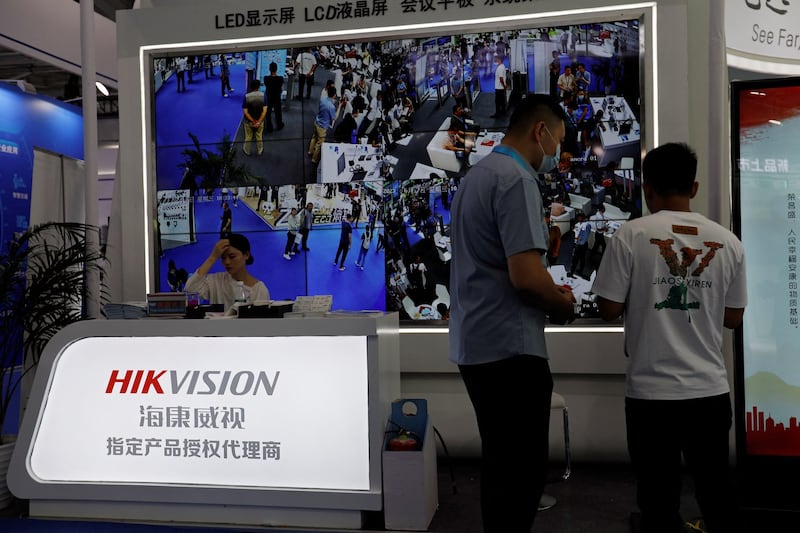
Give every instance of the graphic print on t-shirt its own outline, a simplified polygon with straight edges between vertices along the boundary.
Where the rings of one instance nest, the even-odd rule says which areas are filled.
[[[678,256],[672,246],[676,242],[672,239],[661,239],[651,238],[650,243],[658,246],[660,253],[669,269],[672,278],[656,278],[653,284],[669,284],[670,288],[665,300],[655,303],[654,307],[658,310],[667,309],[687,310],[700,308],[700,302],[696,301],[692,302],[687,301],[689,286],[702,288],[710,285],[712,281],[704,281],[697,279],[691,279],[700,276],[713,259],[718,249],[723,248],[723,244],[712,241],[704,241],[704,246],[708,249],[697,267],[689,275],[689,268],[699,256],[703,255],[703,250],[686,247],[680,249],[682,258],[679,264]],[[689,322],[692,316],[688,316]]]

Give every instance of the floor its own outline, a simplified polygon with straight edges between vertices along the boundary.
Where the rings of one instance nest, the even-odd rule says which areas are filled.
[[[533,533],[627,533],[635,531],[631,528],[631,513],[635,510],[633,477],[628,464],[579,464],[573,465],[571,478],[565,482],[556,482],[547,486],[546,492],[557,499],[556,506],[538,514]],[[438,533],[480,533],[478,464],[474,461],[457,461],[450,465],[444,460],[439,461],[439,507],[427,531]],[[11,533],[53,532],[60,533],[211,533],[237,531],[270,531],[274,533],[312,533],[305,529],[230,529],[188,528],[145,525],[84,522],[43,521],[25,517],[25,506],[20,502],[13,511],[7,511],[0,521],[0,531]],[[793,527],[788,525],[789,520],[774,520],[768,527],[762,516],[747,531],[757,532],[795,532],[797,521],[792,519]],[[683,485],[682,512],[687,520],[698,516],[697,508],[691,494],[691,486],[688,482]],[[369,518],[363,533],[385,532],[380,515]],[[320,533],[333,530],[313,530]]]

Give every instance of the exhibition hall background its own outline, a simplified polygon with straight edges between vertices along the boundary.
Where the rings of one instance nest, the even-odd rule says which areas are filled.
[[[644,149],[668,141],[686,141],[698,150],[701,173],[708,177],[692,207],[727,226],[730,220],[728,174],[727,99],[718,96],[727,92],[727,72],[720,1],[661,0],[649,3],[619,2],[607,17],[623,17],[632,12],[645,19],[646,35],[641,108],[646,119],[642,136]],[[188,44],[222,40],[269,38],[279,39],[281,28],[215,28],[215,16],[229,12],[245,12],[258,2],[239,0],[226,2],[222,9],[218,2],[180,0],[140,2],[143,9],[118,13],[117,28],[120,156],[109,229],[110,279],[114,301],[142,300],[148,289],[146,279],[153,274],[152,247],[148,247],[144,197],[146,187],[152,187],[152,176],[144,158],[147,136],[152,134],[149,112],[142,104],[148,99],[140,47],[166,47],[176,53]],[[550,328],[547,333],[556,390],[565,396],[570,408],[573,456],[577,460],[627,461],[624,433],[623,387],[625,366],[621,328],[584,323],[578,328]],[[402,396],[428,398],[432,418],[455,456],[477,456],[479,443],[472,413],[456,369],[447,360],[447,329],[404,328],[401,335]],[[500,4],[490,7],[478,6],[470,21],[460,21],[454,11],[407,15],[402,24],[434,23],[447,24],[455,30],[477,27],[484,18],[532,12],[548,15],[534,23],[558,25],[560,10],[603,11],[607,2],[584,0],[561,1],[543,0],[534,3]],[[374,30],[368,23],[351,20],[297,21],[292,30],[296,33],[355,31],[366,37],[378,32],[392,34],[392,28]],[[15,31],[9,22],[0,22],[0,33],[9,34]],[[556,431],[552,454],[558,454],[561,445]],[[299,12],[313,4],[302,1],[294,7]],[[728,341],[725,352],[729,360],[733,354]],[[168,22],[177,18],[183,22],[179,25]]]

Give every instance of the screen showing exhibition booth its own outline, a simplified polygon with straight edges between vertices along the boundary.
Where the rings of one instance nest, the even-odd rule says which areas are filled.
[[[254,44],[206,47],[182,52],[154,51],[148,55],[146,95],[150,103],[155,150],[148,152],[155,170],[148,193],[158,215],[151,252],[156,266],[151,291],[169,291],[169,264],[192,273],[204,260],[221,234],[221,218],[228,211],[233,231],[248,236],[257,259],[249,271],[266,283],[273,299],[291,299],[301,295],[332,294],[334,309],[398,311],[402,320],[445,320],[449,309],[450,203],[465,172],[501,142],[509,116],[494,117],[496,57],[507,71],[509,105],[528,93],[550,93],[560,102],[568,117],[560,164],[541,175],[541,194],[562,252],[549,268],[555,281],[574,290],[584,319],[597,317],[590,285],[608,240],[620,225],[642,214],[640,167],[643,144],[642,69],[647,58],[643,17],[614,12],[547,25],[542,22],[508,22],[456,32],[407,37],[401,33],[378,39],[343,40],[342,36],[300,43],[289,42],[251,51]],[[276,116],[269,116],[263,135],[263,154],[246,143],[247,123],[241,108],[249,79],[268,80],[270,62],[287,74],[280,90],[281,129]],[[327,80],[337,89],[339,115],[321,147],[319,165],[308,155],[316,117]],[[313,229],[306,242],[311,251],[285,256],[290,213],[313,203]],[[574,229],[581,212],[588,220],[602,208],[602,234],[592,229],[588,257],[570,277]],[[299,94],[296,61],[308,48],[314,51],[316,66],[310,98]],[[354,215],[352,245],[343,272],[332,267],[346,214]],[[469,153],[463,158],[451,150],[451,122],[456,102],[469,110],[457,125]],[[190,75],[183,91],[178,91],[177,68],[187,68]],[[230,72],[230,87],[220,80],[223,68]],[[362,245],[368,252],[359,259]]]

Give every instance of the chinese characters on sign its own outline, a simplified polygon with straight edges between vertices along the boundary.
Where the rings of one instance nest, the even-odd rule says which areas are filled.
[[[784,159],[764,158],[763,160],[758,158],[754,158],[752,159],[738,159],[737,163],[740,171],[746,171],[758,173],[773,173],[784,174],[789,173],[789,166],[788,159]]]
[[[215,459],[235,459],[280,460],[280,442],[268,441],[226,439],[224,440],[180,438],[151,438],[110,436],[106,440],[106,456],[130,456],[145,457],[155,453],[168,457]],[[139,426],[149,428],[237,429],[244,430],[245,412],[243,408],[211,406],[207,408],[192,408],[181,406],[158,407],[139,405]]]
[[[777,14],[782,15],[786,14],[790,5],[790,0],[765,0],[763,3],[764,6]],[[747,7],[756,10],[762,9],[762,0],[744,0]]]
[[[223,440],[197,439],[120,437],[108,437],[106,447],[108,456],[135,456],[144,457],[153,454],[160,453],[165,457],[213,459],[243,459],[266,460],[280,460],[280,443],[271,441]]]
[[[325,21],[329,20],[384,17],[389,15],[389,0],[353,0],[325,4],[304,8],[303,22]],[[215,15],[215,29],[223,29],[258,26],[287,25],[294,23],[297,19],[294,6],[293,7],[269,8],[261,10],[249,10],[241,12],[231,12]],[[513,4],[533,3],[534,0],[400,0],[401,13],[420,13],[440,10],[474,8],[476,3],[485,6],[493,6]]]
[[[140,427],[167,427],[229,429],[244,429],[243,425],[245,413],[243,408],[226,407],[190,408],[180,406],[166,407],[140,406]]]
[[[14,155],[19,155],[19,148],[16,144],[3,142],[0,142],[0,153],[4,153]]]
[[[794,227],[797,220],[796,197],[795,193],[787,193],[787,216],[790,226],[787,236],[788,268],[788,278],[787,282],[788,292],[788,305],[789,325],[798,328],[798,292],[797,269],[797,261],[796,232]]]

